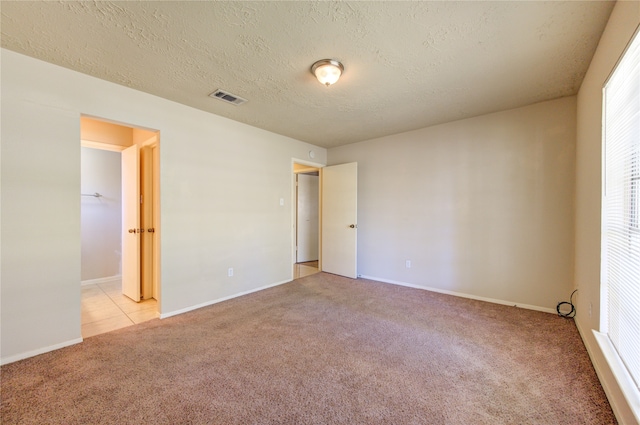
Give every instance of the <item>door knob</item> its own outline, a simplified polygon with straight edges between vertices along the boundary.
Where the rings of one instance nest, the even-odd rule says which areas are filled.
[[[136,229],[128,229],[128,232],[131,233],[136,233]]]
[[[353,224],[349,225],[350,228],[357,228],[357,225]]]
[[[151,228],[147,229],[147,232],[152,233],[156,232],[155,231],[155,229],[154,228]]]

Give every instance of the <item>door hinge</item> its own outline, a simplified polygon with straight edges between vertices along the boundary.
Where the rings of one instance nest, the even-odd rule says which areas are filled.
[[[144,203],[143,202],[143,195],[140,195],[140,204]]]

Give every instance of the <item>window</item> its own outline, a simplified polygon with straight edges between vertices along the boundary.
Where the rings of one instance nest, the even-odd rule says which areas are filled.
[[[604,163],[602,227],[603,233],[602,256],[602,302],[603,312],[601,328],[608,336],[619,357],[633,380],[636,388],[640,388],[640,37],[637,32],[604,88]]]

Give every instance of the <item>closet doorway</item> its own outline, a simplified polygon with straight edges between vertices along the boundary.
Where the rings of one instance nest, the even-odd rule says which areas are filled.
[[[81,290],[82,334],[84,338],[159,317],[158,301],[160,296],[159,253],[160,224],[159,209],[159,132],[120,124],[91,117],[81,117],[81,237],[82,243]]]
[[[320,225],[320,179],[319,175],[320,169],[315,167],[294,162],[295,202],[295,216],[294,249],[294,268],[293,277],[296,279],[317,273],[319,269]]]

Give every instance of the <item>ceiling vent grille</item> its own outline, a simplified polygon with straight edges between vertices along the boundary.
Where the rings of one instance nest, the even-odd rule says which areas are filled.
[[[213,98],[214,98],[236,105],[240,105],[248,101],[247,100],[238,96],[219,89],[208,95]]]

